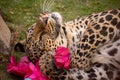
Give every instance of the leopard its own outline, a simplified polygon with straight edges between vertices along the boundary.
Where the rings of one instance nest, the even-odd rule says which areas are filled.
[[[118,67],[117,67],[118,72],[111,69],[111,67],[117,68],[113,64],[108,65],[107,63],[99,63],[100,59],[99,61],[94,63],[94,59],[96,56],[96,51],[100,48],[107,44],[113,43],[115,40],[115,38],[119,38],[120,30],[120,9],[114,9],[112,10],[104,11],[102,12],[93,14],[89,16],[80,17],[71,21],[65,22],[67,23],[62,23],[62,19],[61,15],[57,12],[53,12],[51,13],[47,12],[41,13],[37,21],[33,26],[28,29],[28,32],[25,45],[25,51],[28,55],[30,60],[34,63],[38,60],[40,63],[40,67],[45,74],[49,77],[54,80],[58,79],[61,80],[82,80],[81,77],[83,78],[85,76],[77,76],[76,78],[76,75],[80,75],[83,71],[83,74],[88,72],[89,80],[95,80],[96,75],[98,75],[96,72],[102,71],[105,77],[106,74],[108,76],[105,78],[103,77],[98,79],[104,80],[102,79],[109,80],[111,79],[110,75],[118,75],[119,73]],[[59,46],[67,47],[70,51],[71,52],[70,61],[71,61],[70,65],[71,69],[69,70],[62,69],[58,70],[55,65],[54,62],[53,58],[55,51]],[[107,73],[107,71],[105,71],[106,67],[110,73]],[[88,71],[92,69],[93,73]],[[114,76],[114,78],[112,77],[113,80],[116,78]],[[87,80],[87,78],[82,79],[85,80]],[[108,56],[108,60],[110,61],[109,58]],[[99,68],[97,67],[95,66],[99,66]],[[118,63],[120,62],[118,61],[117,61]],[[96,73],[95,75],[93,74]]]
[[[119,9],[117,10],[112,10],[101,12],[102,13],[93,14],[89,16],[75,19],[75,20],[67,22],[62,25],[61,15],[60,14],[56,12],[50,13],[44,13],[40,14],[38,21],[29,29],[27,30],[29,31],[27,36],[26,43],[25,48],[26,46],[26,53],[28,53],[29,58],[34,62],[42,55],[42,51],[45,50],[48,52],[52,51],[54,56],[54,52],[58,46],[60,46],[67,47],[70,51],[72,53],[70,58],[71,60],[71,67],[76,67],[82,69],[89,67],[91,61],[93,56],[94,56],[94,51],[98,48],[104,45],[113,41],[117,37],[119,37],[120,31],[120,11]]]

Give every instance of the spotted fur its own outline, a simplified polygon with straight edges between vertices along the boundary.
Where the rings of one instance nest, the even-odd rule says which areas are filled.
[[[116,51],[120,49],[115,48],[109,49],[108,47],[109,51],[107,53],[106,50],[108,49],[102,50],[99,49],[103,49],[106,44],[115,44],[113,43],[115,39],[115,38],[119,38],[120,30],[120,11],[118,8],[117,10],[113,10],[105,11],[100,13],[94,14],[80,18],[78,18],[72,21],[67,22],[63,24],[62,25],[61,15],[58,13],[44,13],[40,14],[38,21],[28,30],[28,33],[25,45],[25,50],[28,55],[30,59],[33,63],[37,61],[40,57],[40,65],[43,72],[52,79],[54,80],[58,79],[61,80],[74,80],[81,80],[79,79],[88,80],[93,80],[97,79],[104,80],[108,80],[117,78],[119,73],[119,69],[118,65],[120,60],[119,60],[115,63],[113,63],[117,60],[113,58],[115,57],[116,59],[115,53],[120,54]],[[66,47],[70,50],[71,54],[70,58],[71,62],[71,66],[70,64],[71,69],[67,71],[63,69],[64,70],[58,70],[54,64],[53,57],[55,51],[58,46],[62,46]],[[104,52],[100,52],[105,50],[105,54],[109,54],[110,57],[105,58]],[[98,53],[103,57],[103,61],[102,63],[100,59]],[[111,63],[109,65],[107,62],[107,60]],[[116,68],[116,63],[118,64]],[[99,74],[97,73],[100,72]]]
[[[53,56],[50,54],[45,54],[42,56],[41,56],[39,61],[41,70],[51,79],[54,80],[119,80],[120,78],[120,44],[119,46],[120,42],[120,39],[116,41],[116,42],[106,45],[99,49],[98,50],[95,54],[94,58],[92,60],[92,67],[88,70],[87,71],[78,69],[79,68],[73,68],[68,70],[62,69],[57,69],[55,65],[53,60]],[[109,52],[113,51],[112,55],[109,54]]]

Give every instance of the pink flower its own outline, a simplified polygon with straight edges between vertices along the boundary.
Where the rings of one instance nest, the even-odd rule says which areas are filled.
[[[29,66],[32,71],[32,74],[30,75],[25,75],[25,80],[29,78],[29,79],[34,80],[49,80],[41,71],[39,67],[38,63],[37,61],[36,65],[35,65],[31,63],[30,62]]]
[[[70,58],[70,53],[68,49],[69,48],[62,47],[58,47],[57,49],[54,57],[55,63],[58,69],[62,68],[69,69],[70,67],[70,61],[69,56]]]
[[[30,62],[26,56],[21,58],[19,63],[17,62],[16,61],[14,56],[10,56],[10,63],[8,63],[7,68],[7,72],[9,72],[19,76],[24,77],[25,80],[49,80],[40,70],[38,63],[38,61],[35,66],[32,62]]]
[[[12,73],[19,76],[24,77],[24,80],[51,80],[47,78],[41,71],[39,67],[38,62],[37,62],[35,66],[32,62],[31,63],[25,55],[25,57],[21,57],[20,62],[18,62],[16,61],[14,56],[10,56],[10,61],[7,66],[7,72]],[[62,68],[69,69],[70,61],[69,56],[70,58],[70,53],[68,49],[69,48],[62,47],[58,47],[57,49],[54,57],[55,63],[57,67],[58,68]]]
[[[7,68],[7,72],[9,72],[19,76],[23,77],[27,74],[31,74],[32,72],[29,68],[28,64],[28,60],[27,57],[23,57],[24,61],[20,62],[21,63],[16,62],[15,57],[14,56],[10,56],[10,63],[8,63]]]

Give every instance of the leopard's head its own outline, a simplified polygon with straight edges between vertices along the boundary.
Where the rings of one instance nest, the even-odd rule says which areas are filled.
[[[36,62],[41,55],[43,55],[43,51],[48,51],[46,52],[53,50],[55,50],[56,47],[55,40],[57,37],[59,33],[60,27],[62,22],[62,18],[60,14],[56,12],[51,13],[45,12],[46,13],[41,13],[38,18],[38,19],[35,24],[31,25],[33,26],[29,28],[27,33],[27,37],[24,44],[25,45],[25,49],[24,47],[26,53],[28,54],[29,58],[32,62]]]

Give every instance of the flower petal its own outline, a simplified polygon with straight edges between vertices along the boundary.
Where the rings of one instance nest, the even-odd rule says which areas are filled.
[[[69,61],[70,53],[68,49],[69,48],[62,47],[58,47],[54,56],[54,60],[56,65],[58,69],[63,68],[68,69],[70,64],[70,59]]]

